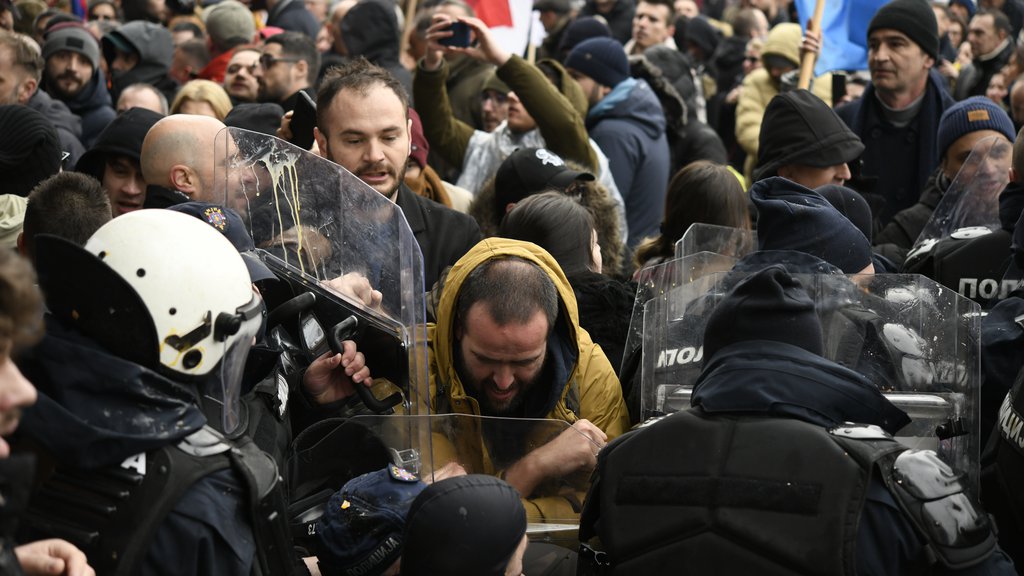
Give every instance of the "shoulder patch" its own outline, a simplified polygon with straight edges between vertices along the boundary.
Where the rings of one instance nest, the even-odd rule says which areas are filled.
[[[209,224],[220,231],[224,231],[227,224],[227,218],[220,207],[208,207],[204,212],[204,217]]]
[[[393,464],[389,464],[388,469],[390,475],[393,480],[410,483],[418,482],[418,478],[410,472]]]

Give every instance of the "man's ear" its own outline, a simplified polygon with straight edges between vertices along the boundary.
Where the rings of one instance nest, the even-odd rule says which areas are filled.
[[[23,257],[29,258],[26,249],[26,244],[24,234],[23,232],[19,232],[16,241],[16,245],[18,253]]]
[[[17,102],[23,105],[27,105],[29,101],[36,91],[38,86],[38,81],[34,78],[28,77],[19,86],[17,90]]]
[[[308,76],[309,68],[309,63],[304,60],[298,60],[295,64],[294,70],[296,74],[303,83],[305,80]]]
[[[328,142],[326,136],[319,131],[318,127],[314,127],[314,138],[318,148],[320,156],[329,160],[330,160],[330,155]]]
[[[178,164],[171,167],[170,176],[170,180],[173,188],[184,193],[192,198],[197,190],[197,177],[193,170],[187,166]]]
[[[1017,179],[1020,174],[1016,171],[1014,167],[1011,166],[1009,169],[1009,179],[1011,182],[1015,182],[1019,181]]]

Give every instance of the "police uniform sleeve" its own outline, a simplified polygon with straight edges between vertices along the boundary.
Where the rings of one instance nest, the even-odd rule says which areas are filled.
[[[256,555],[255,540],[250,522],[247,516],[246,497],[242,483],[230,468],[206,476],[189,489],[158,529],[144,561],[142,573],[155,576],[188,574],[196,576],[248,576],[251,572]]]

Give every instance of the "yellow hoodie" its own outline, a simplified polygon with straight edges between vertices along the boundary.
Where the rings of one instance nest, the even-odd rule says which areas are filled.
[[[480,242],[457,262],[448,273],[437,309],[438,324],[427,325],[430,349],[431,413],[457,413],[480,415],[480,409],[476,399],[468,394],[457,373],[454,354],[455,309],[461,286],[471,271],[488,260],[513,256],[535,263],[551,278],[557,288],[561,303],[560,317],[569,327],[569,348],[577,352],[573,364],[564,366],[561,372],[568,374],[567,381],[558,383],[561,388],[559,399],[547,414],[546,418],[562,420],[571,424],[580,419],[587,419],[607,434],[609,441],[628,430],[629,419],[618,378],[602,350],[579,325],[576,301],[572,288],[556,261],[543,249],[531,243],[492,237]],[[524,502],[531,518],[565,518],[569,502],[560,498],[543,498]],[[560,337],[556,330],[551,337]]]

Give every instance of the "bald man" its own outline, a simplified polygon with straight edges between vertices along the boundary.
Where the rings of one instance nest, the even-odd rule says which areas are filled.
[[[227,154],[215,154],[215,140],[219,132],[226,127],[223,123],[211,117],[179,114],[166,117],[155,124],[148,132],[142,146],[141,165],[145,181],[148,186],[156,186],[179,192],[191,201],[212,202],[223,202],[223,186],[216,186],[214,180],[215,166],[223,167]]]

